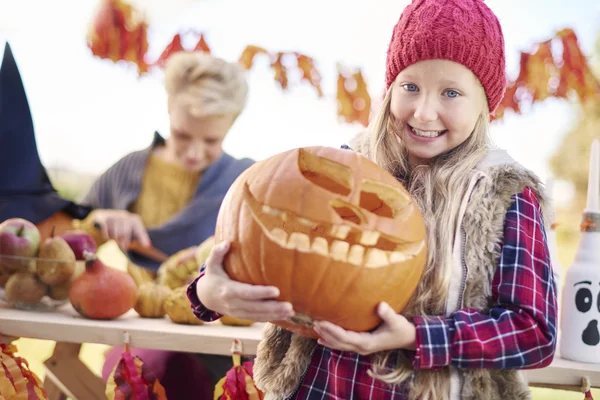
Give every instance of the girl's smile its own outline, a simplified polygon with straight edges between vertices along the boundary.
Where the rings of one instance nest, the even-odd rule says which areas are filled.
[[[434,141],[446,133],[447,133],[447,129],[441,130],[421,130],[414,127],[408,124],[405,124],[407,130],[409,135],[415,140],[425,142],[430,142]]]

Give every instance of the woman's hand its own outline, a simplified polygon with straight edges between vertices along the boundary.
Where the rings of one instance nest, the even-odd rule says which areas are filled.
[[[403,316],[397,313],[386,303],[380,303],[378,307],[378,313],[384,322],[373,332],[358,332],[348,331],[334,324],[324,321],[315,322],[314,327],[315,332],[320,336],[319,344],[334,349],[344,351],[349,351],[365,355],[385,350],[400,349],[405,349],[414,350],[416,345],[416,329],[414,325]]]
[[[137,240],[143,246],[147,247],[152,245],[146,229],[139,215],[123,210],[98,209],[93,211],[93,218],[94,222],[100,229],[105,237],[115,240],[122,250],[127,250],[132,240]]]
[[[227,242],[222,242],[214,247],[205,264],[205,275],[198,280],[196,288],[198,297],[204,306],[223,315],[260,322],[283,320],[294,315],[291,303],[274,300],[280,295],[278,288],[271,286],[263,286],[240,283],[229,278],[222,265],[225,256],[231,245]]]

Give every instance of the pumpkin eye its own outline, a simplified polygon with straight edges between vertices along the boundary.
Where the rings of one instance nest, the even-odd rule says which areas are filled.
[[[365,219],[362,213],[356,207],[351,204],[346,203],[340,200],[334,200],[330,203],[335,212],[344,220],[360,225],[364,223]]]
[[[298,153],[298,168],[304,177],[316,185],[330,192],[347,197],[351,192],[353,187],[353,180],[351,170],[345,166],[328,159],[320,157],[301,148]]]
[[[367,210],[372,213],[382,217],[391,218],[395,218],[404,210],[404,212],[412,212],[411,201],[407,194],[396,188],[377,181],[369,180],[363,180],[361,184],[360,203],[360,207]]]

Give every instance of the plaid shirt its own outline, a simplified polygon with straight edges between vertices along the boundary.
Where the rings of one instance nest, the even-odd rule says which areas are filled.
[[[408,352],[413,362],[414,369],[435,369],[450,365],[460,368],[519,368],[524,369],[545,367],[552,361],[556,344],[556,294],[539,201],[531,189],[527,188],[520,194],[513,196],[513,201],[506,215],[503,244],[499,264],[492,282],[492,301],[494,305],[488,312],[482,313],[474,309],[461,309],[448,316],[420,316],[413,319],[417,330],[416,351]],[[362,399],[376,400],[408,398],[406,385],[389,386],[373,379],[366,372],[371,368],[370,357],[330,349],[319,345],[313,354],[312,360],[294,397],[298,399]],[[194,281],[188,290],[195,314],[203,320],[212,320],[220,316],[206,309],[197,300]]]

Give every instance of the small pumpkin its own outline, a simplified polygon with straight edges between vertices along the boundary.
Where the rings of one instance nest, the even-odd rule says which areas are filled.
[[[197,266],[201,266],[205,263],[209,256],[211,251],[215,244],[215,240],[214,236],[211,236],[208,238],[197,247],[195,254],[195,258]]]
[[[180,287],[171,291],[165,300],[164,307],[167,315],[174,323],[192,325],[201,325],[204,323],[196,317],[192,312],[189,300],[187,297],[187,287]]]
[[[117,318],[124,314],[135,306],[137,295],[137,287],[132,277],[127,273],[108,266],[99,260],[96,254],[84,252],[86,258],[85,269],[72,283],[69,293],[69,299],[74,309],[83,316],[90,319],[108,320]]]
[[[164,317],[166,313],[165,308],[165,300],[171,292],[171,289],[166,286],[153,282],[147,282],[138,287],[137,300],[134,309],[142,318],[160,318]]]
[[[351,331],[370,331],[382,322],[376,311],[377,305],[384,300],[397,312],[401,312],[410,299],[420,280],[426,260],[425,224],[416,203],[401,183],[387,171],[358,153],[330,147],[310,147],[286,151],[254,164],[243,172],[229,189],[219,211],[215,235],[216,242],[230,240],[231,246],[224,261],[225,272],[233,279],[244,283],[277,286],[280,291],[279,300],[291,302],[297,315],[285,321],[272,321],[278,325],[307,337],[318,337],[312,328],[312,320],[326,320]]]
[[[195,254],[198,246],[194,246],[181,250],[170,257],[166,261],[162,263],[157,272],[157,279],[158,283],[166,286],[172,289],[188,285],[198,276],[199,270],[199,266],[196,261]]]

